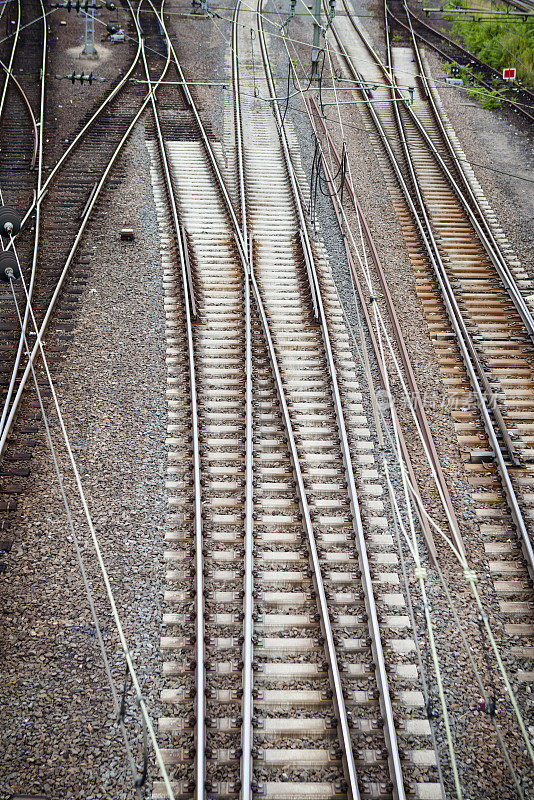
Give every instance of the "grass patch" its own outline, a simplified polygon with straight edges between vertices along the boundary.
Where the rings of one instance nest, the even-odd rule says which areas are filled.
[[[480,103],[483,108],[490,109],[497,108],[501,106],[504,90],[499,88],[501,82],[495,78],[492,80],[493,88],[489,89],[480,83],[480,77],[476,72],[470,71],[467,67],[445,62],[445,67],[449,73],[461,79],[467,90],[468,97]]]
[[[452,35],[464,42],[466,47],[484,62],[499,70],[510,67],[516,67],[518,77],[522,83],[530,88],[534,88],[534,20],[529,19],[525,21],[506,15],[498,19],[472,19],[465,15],[454,14],[453,8],[461,8],[464,4],[463,0],[451,0],[445,16],[452,22]],[[506,11],[505,6],[497,6],[497,10]]]

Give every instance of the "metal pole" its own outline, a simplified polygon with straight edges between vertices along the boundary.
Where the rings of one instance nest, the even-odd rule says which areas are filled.
[[[81,55],[97,55],[94,40],[94,8],[90,7],[85,13],[85,44]]]
[[[321,29],[321,23],[320,25],[321,18],[322,0],[315,0],[314,23],[313,43],[312,50],[311,79],[317,78],[318,72],[319,48]]]

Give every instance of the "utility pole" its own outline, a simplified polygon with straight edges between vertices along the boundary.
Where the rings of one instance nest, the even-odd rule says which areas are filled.
[[[94,26],[94,7],[88,5],[88,9],[85,13],[85,44],[81,54],[83,55],[97,56],[97,51],[95,47]]]
[[[314,25],[311,71],[311,78],[312,80],[318,77],[318,65],[320,48],[319,48],[321,29],[321,16],[322,0],[315,0]]]

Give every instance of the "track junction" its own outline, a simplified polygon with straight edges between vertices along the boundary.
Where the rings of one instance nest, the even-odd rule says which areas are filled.
[[[190,80],[172,8],[145,0],[121,7],[130,42],[121,70],[80,122],[60,156],[47,161],[49,28],[43,5],[18,3],[8,38],[2,108],[0,183],[5,204],[21,209],[21,234],[2,236],[4,251],[15,253],[22,279],[4,268],[1,462],[3,535],[10,548],[30,478],[28,466],[44,423],[110,689],[116,731],[125,741],[133,797],[270,798],[274,800],[475,797],[478,774],[469,772],[470,750],[458,746],[456,705],[446,660],[458,658],[472,673],[464,685],[477,696],[472,746],[487,738],[482,764],[498,763],[502,776],[496,797],[528,797],[532,789],[533,744],[529,723],[532,644],[533,398],[533,280],[516,260],[450,125],[406,6],[405,44],[393,45],[390,26],[399,20],[385,3],[382,43],[376,49],[348,1],[323,37],[319,85],[306,81],[299,38],[290,36],[285,13],[238,1],[232,11],[212,9],[197,24],[226,24],[228,68],[224,142],[212,132],[203,81]],[[68,357],[69,331],[87,276],[77,258],[98,205],[108,201],[130,138],[144,124],[163,273],[167,379],[167,483],[169,511],[166,529],[160,716],[156,719],[145,697],[84,486],[83,468],[74,454],[54,375],[57,355]],[[479,589],[477,553],[427,415],[395,302],[352,177],[339,93],[344,81],[361,111],[402,230],[463,460],[491,580]],[[332,202],[358,314],[357,329],[336,283],[317,215],[317,185]],[[299,97],[316,149],[311,183],[287,109],[290,98]],[[115,630],[112,646],[105,640],[85,563],[92,549]],[[29,53],[39,80],[28,90],[14,78]],[[66,489],[57,448],[65,447],[76,497]],[[447,608],[458,652],[450,649],[438,617]],[[53,440],[49,417],[59,420],[60,444]],[[497,633],[487,600],[505,622]],[[87,535],[72,516],[79,503]],[[292,65],[281,79],[281,55]],[[339,115],[335,130],[327,105]]]

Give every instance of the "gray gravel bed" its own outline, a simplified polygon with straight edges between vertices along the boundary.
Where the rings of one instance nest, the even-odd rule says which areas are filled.
[[[103,200],[82,249],[81,258],[90,254],[89,277],[77,312],[76,327],[61,369],[55,370],[56,387],[124,628],[152,718],[156,720],[160,680],[159,643],[162,599],[166,405],[164,331],[160,259],[153,233],[156,224],[148,173],[148,158],[142,129],[138,129],[122,158],[123,183]],[[45,438],[34,455],[31,490],[20,504],[14,544],[3,583],[4,603],[3,633],[5,644],[0,692],[3,757],[0,772],[0,796],[5,799],[16,793],[43,793],[49,798],[122,798],[134,796],[99,651]],[[124,664],[84,523],[76,505],[75,519],[118,687],[122,688]],[[125,216],[136,230],[135,244],[120,243],[118,231]],[[54,440],[59,443],[58,427],[51,414]],[[70,474],[60,444],[62,472]],[[74,498],[71,477],[67,479],[69,498]]]

